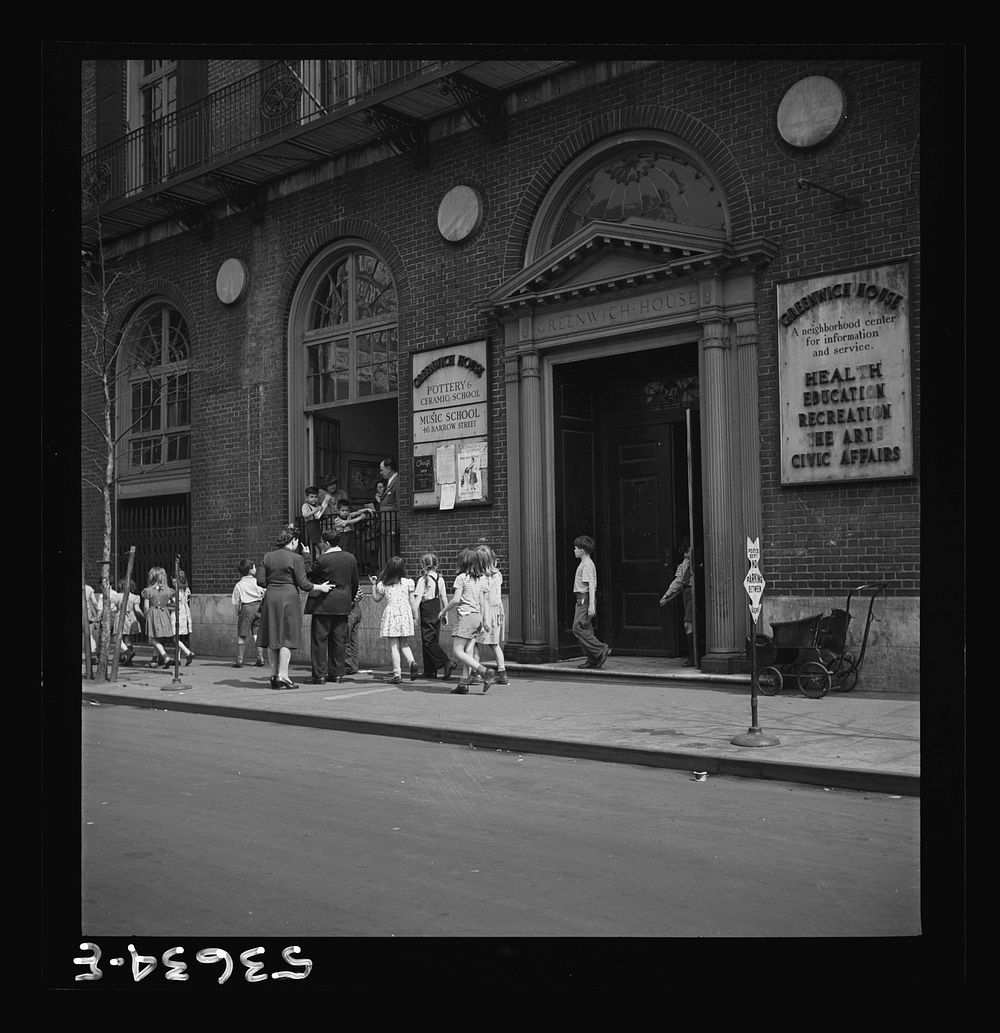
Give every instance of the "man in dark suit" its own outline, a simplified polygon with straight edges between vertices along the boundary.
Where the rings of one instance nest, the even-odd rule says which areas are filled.
[[[398,512],[399,508],[398,489],[398,465],[394,458],[388,457],[380,463],[380,475],[382,479],[376,489],[375,503],[379,514],[377,535],[378,539],[378,566],[383,569],[390,557],[399,554]]]
[[[380,511],[398,510],[398,495],[397,491],[398,479],[398,468],[395,458],[386,458],[380,465],[380,475],[382,479],[376,489],[376,502]]]
[[[331,529],[322,533],[323,552],[312,568],[313,574],[332,586],[327,594],[311,593],[307,599],[305,612],[312,615],[311,646],[312,684],[325,684],[330,673],[338,683],[343,681],[348,633],[348,619],[353,601],[359,589],[358,565],[354,555],[339,548],[340,534]]]

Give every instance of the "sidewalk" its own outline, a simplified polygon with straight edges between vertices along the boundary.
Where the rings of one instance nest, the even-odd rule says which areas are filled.
[[[154,708],[467,745],[471,747],[663,767],[721,775],[767,779],[919,797],[920,758],[919,699],[913,695],[830,692],[825,698],[811,701],[787,685],[779,696],[757,698],[757,727],[780,743],[772,746],[736,746],[729,740],[750,730],[752,714],[749,680],[746,676],[706,676],[673,662],[613,657],[601,671],[578,671],[575,661],[549,665],[508,665],[510,685],[494,685],[485,696],[477,683],[465,697],[449,694],[455,681],[404,680],[402,687],[386,684],[387,671],[364,672],[339,684],[311,685],[307,666],[291,666],[295,690],[271,691],[268,668],[232,668],[230,659],[198,657],[191,666],[167,671],[120,667],[117,682],[82,681],[84,702]]]

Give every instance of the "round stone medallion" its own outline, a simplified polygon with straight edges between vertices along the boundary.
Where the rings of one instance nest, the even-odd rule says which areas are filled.
[[[448,191],[440,203],[437,217],[438,229],[444,239],[456,243],[467,239],[478,229],[482,216],[482,204],[480,196],[474,188],[466,185],[458,185]]]
[[[833,80],[825,76],[809,76],[798,81],[785,93],[777,112],[777,128],[782,139],[789,145],[799,148],[813,147],[827,140],[837,129],[845,116],[846,100],[841,87]]]
[[[247,270],[245,264],[237,258],[230,258],[223,262],[217,274],[216,288],[219,299],[225,304],[232,304],[240,297],[244,290],[247,280]]]

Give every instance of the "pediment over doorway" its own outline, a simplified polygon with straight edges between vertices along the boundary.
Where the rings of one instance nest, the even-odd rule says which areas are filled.
[[[526,305],[595,295],[663,281],[688,279],[699,273],[723,271],[736,265],[762,265],[771,261],[779,247],[773,242],[761,237],[737,244],[678,227],[665,231],[661,227],[635,220],[622,223],[592,222],[583,227],[492,292],[486,300],[486,307],[502,311]]]

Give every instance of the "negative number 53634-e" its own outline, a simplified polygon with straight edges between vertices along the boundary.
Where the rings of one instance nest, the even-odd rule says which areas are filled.
[[[303,980],[310,974],[313,964],[310,959],[292,956],[301,954],[300,946],[291,945],[284,948],[281,953],[284,962],[298,970],[278,970],[268,974],[260,957],[266,953],[263,947],[254,947],[240,953],[237,960],[245,968],[244,977],[247,982],[261,982],[270,979]],[[88,969],[75,975],[75,981],[96,981],[102,979],[104,972],[99,964],[103,955],[97,944],[88,941],[80,944],[80,950],[89,954],[73,959],[74,964]],[[222,948],[208,947],[195,952],[195,961],[204,964],[222,964],[223,968],[217,979],[218,984],[223,984],[233,974],[234,964],[232,955]],[[188,981],[187,963],[178,957],[184,954],[184,947],[177,946],[164,951],[161,959],[167,981]],[[132,979],[138,984],[158,967],[157,957],[140,955],[131,942],[128,946]],[[125,958],[112,958],[105,962],[113,967],[125,967]]]

